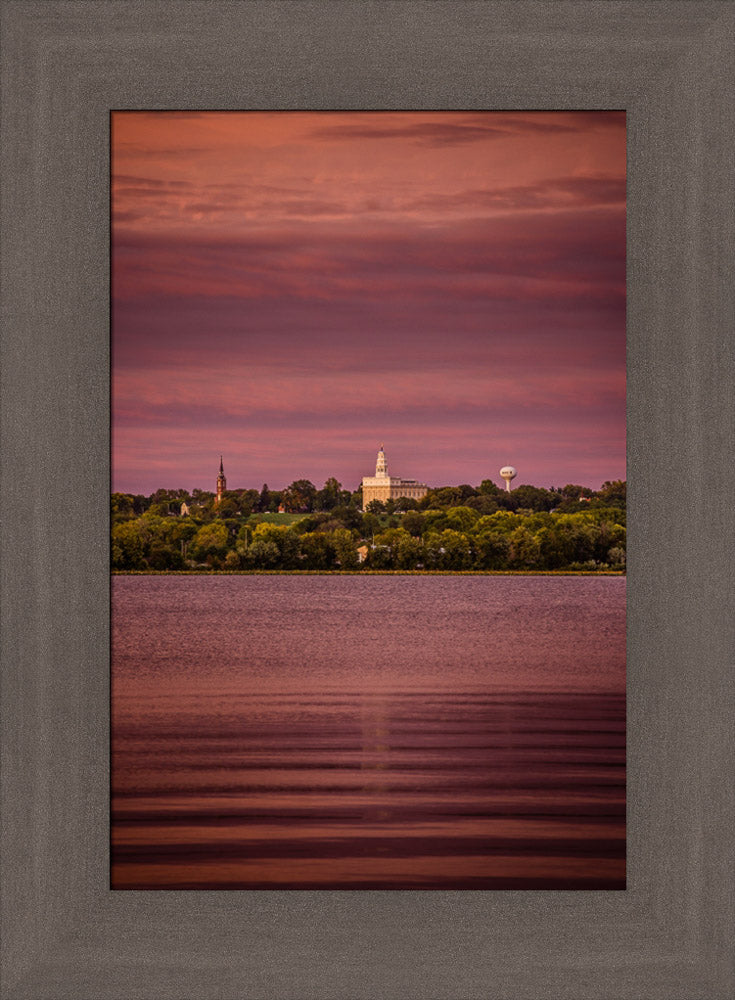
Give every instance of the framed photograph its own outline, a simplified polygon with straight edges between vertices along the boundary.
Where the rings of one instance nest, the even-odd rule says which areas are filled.
[[[625,113],[614,111],[113,112],[111,117],[112,373],[111,620],[111,884],[114,889],[383,890],[624,890],[625,884],[626,437],[625,432]]]
[[[732,38],[735,10],[731,3],[301,3],[6,3],[3,10],[3,603],[3,996],[15,999],[138,997],[415,997],[724,998],[733,993],[731,799],[726,790],[732,767],[733,534],[732,315]],[[259,838],[255,878],[164,880],[173,869],[170,840],[150,838],[162,821],[139,796],[148,776],[130,742],[121,785],[110,768],[110,527],[111,311],[126,275],[110,269],[110,115],[147,124],[126,136],[133,159],[197,161],[202,132],[170,144],[159,119],[244,111],[266,120],[333,114],[388,114],[394,123],[486,128],[493,115],[508,114],[515,122],[625,119],[627,138],[627,476],[629,480],[627,577],[627,876],[585,868],[584,878],[476,883],[454,850],[455,880],[391,881],[378,853],[370,861],[382,874],[361,887],[356,879],[264,879],[267,838]],[[399,499],[420,508],[430,471],[391,463],[388,441],[362,472],[359,512],[379,519],[364,558],[380,561]],[[125,318],[146,380],[117,431],[145,435],[145,406],[155,406],[165,340],[151,351],[155,300]],[[113,203],[132,226],[142,206],[159,218],[176,209],[175,176],[122,170],[128,203]],[[229,459],[217,453],[200,526],[237,520],[248,497],[228,492]],[[177,299],[177,282],[214,280],[197,261],[187,279],[181,256],[152,266],[128,256],[136,289],[167,273],[169,302]],[[310,501],[293,489],[276,498],[259,490],[257,515],[301,517]],[[379,762],[385,750],[376,699],[364,707],[362,756]],[[196,573],[228,556],[191,535],[178,555]],[[231,560],[268,560],[268,529],[246,531]],[[109,826],[111,793],[128,793],[125,834]],[[476,704],[453,717],[451,698],[445,705],[445,732],[478,722]],[[473,523],[496,494],[489,488],[465,496]],[[201,183],[220,198],[228,181],[222,160]],[[497,461],[495,488],[513,484],[512,454]],[[520,166],[504,197],[531,197]],[[196,316],[177,315],[181,342],[192,339]],[[147,442],[161,469],[177,460],[170,436],[164,456]],[[133,179],[174,182],[159,196]],[[312,709],[286,719],[295,739]],[[273,718],[264,713],[258,739],[273,737]],[[613,865],[621,850],[598,829]],[[140,845],[155,846],[154,864],[135,855]],[[585,176],[604,176],[591,152]],[[345,176],[356,173],[346,149],[340,156]],[[365,778],[381,802],[378,772]],[[110,832],[122,849],[110,865]],[[344,739],[334,711],[331,739]],[[556,198],[580,194],[557,183]],[[123,543],[111,559],[128,559]],[[413,785],[405,807],[419,801]]]

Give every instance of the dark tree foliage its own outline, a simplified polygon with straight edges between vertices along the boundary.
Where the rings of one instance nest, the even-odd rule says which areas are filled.
[[[362,528],[363,516],[359,510],[350,504],[343,504],[334,508],[332,512],[333,517],[337,519],[347,528],[360,530]]]

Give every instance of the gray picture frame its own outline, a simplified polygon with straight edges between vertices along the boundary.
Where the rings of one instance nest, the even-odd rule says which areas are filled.
[[[243,2],[7,2],[3,4],[2,378],[3,512],[2,617],[3,691],[3,996],[9,1000],[218,1000],[222,998],[507,998],[717,1000],[733,995],[732,739],[735,565],[733,515],[735,353],[733,349],[733,4],[729,2]],[[628,367],[629,493],[629,772],[628,889],[620,892],[112,892],[108,889],[109,585],[108,535],[109,441],[108,116],[112,108],[627,109],[629,144]]]

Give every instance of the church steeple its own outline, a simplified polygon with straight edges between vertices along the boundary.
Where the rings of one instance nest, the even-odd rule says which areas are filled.
[[[382,443],[377,455],[376,470],[375,473],[376,477],[387,478],[388,475],[386,459]]]
[[[224,474],[223,463],[223,459],[221,455],[219,473],[217,480],[216,496],[215,505],[219,504],[227,487],[226,478]]]

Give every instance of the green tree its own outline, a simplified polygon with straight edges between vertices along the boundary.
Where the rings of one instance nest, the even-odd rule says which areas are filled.
[[[111,519],[113,524],[128,520],[135,516],[133,504],[133,496],[120,493],[113,493],[111,497]]]
[[[424,515],[416,511],[408,511],[403,519],[402,524],[403,528],[410,534],[415,537],[419,537],[423,534],[425,520]]]
[[[624,567],[626,562],[626,553],[624,548],[620,547],[614,547],[609,550],[607,558],[608,563],[614,566],[619,566]]]
[[[460,506],[465,498],[461,487],[442,487],[433,490],[429,490],[427,496],[431,497],[433,507],[445,510],[451,507],[455,507]]]
[[[252,531],[246,522],[239,529],[236,541],[235,550],[240,557],[246,557],[252,534]]]
[[[145,496],[138,494],[132,496],[133,502],[133,510],[135,515],[139,516],[145,512],[148,506],[148,500]]]
[[[239,569],[241,566],[241,558],[237,551],[233,550],[229,550],[224,561],[224,569],[231,571]]]
[[[590,496],[592,491],[578,484],[567,484],[562,488],[561,493],[563,500],[579,500],[580,496]]]
[[[237,495],[238,507],[242,516],[247,517],[251,515],[258,507],[260,496],[257,490],[250,489],[241,491]]]
[[[510,535],[508,540],[509,544],[508,561],[510,567],[516,569],[529,569],[538,568],[541,553],[538,539],[525,526],[519,526]]]
[[[337,519],[347,528],[356,530],[362,533],[363,527],[363,515],[359,510],[350,504],[340,504],[333,509],[332,513],[333,517]]]
[[[410,570],[415,569],[422,564],[423,554],[423,547],[420,539],[413,536],[402,530],[393,550],[393,557],[396,567],[400,569]]]
[[[266,569],[274,569],[278,566],[280,559],[280,554],[277,545],[272,541],[268,541],[262,538],[257,538],[250,544],[245,557],[247,562],[255,568]]]
[[[149,549],[146,561],[149,568],[161,571],[174,570],[182,568],[184,564],[184,561],[180,551],[161,541],[156,541],[151,544]]]
[[[293,482],[284,492],[283,501],[289,511],[298,512],[310,512],[314,509],[317,493],[316,489],[310,481],[305,479],[301,479]]]
[[[440,564],[441,568],[449,570],[461,570],[470,568],[472,559],[469,541],[465,535],[452,529],[446,529],[441,534],[441,553]]]
[[[201,561],[207,561],[212,565],[224,558],[227,549],[228,533],[226,526],[220,522],[213,522],[203,526],[198,530],[191,543],[191,550],[193,557]]]
[[[111,560],[113,569],[128,570],[144,569],[145,546],[138,529],[137,523],[133,521],[128,521],[114,526],[112,530],[112,541]]]
[[[148,509],[148,513],[162,517],[169,517],[170,509],[169,501],[165,500],[163,501],[157,501],[151,504]]]
[[[396,559],[400,539],[411,537],[402,528],[390,527],[375,536],[375,549],[371,550],[369,557],[370,565],[374,568],[397,568],[397,563]]]
[[[374,535],[380,531],[380,517],[376,514],[371,512],[367,512],[362,515],[362,537],[369,541],[373,541]]]
[[[613,481],[606,481],[597,494],[597,498],[605,505],[610,507],[624,509],[626,508],[627,492],[627,485],[626,481],[618,480]]]
[[[552,570],[561,568],[570,562],[572,554],[570,532],[565,530],[560,526],[555,524],[541,530],[536,536],[539,546],[539,556],[540,564],[543,568]]]
[[[447,513],[443,510],[430,509],[423,512],[424,528],[424,532],[429,531],[441,532],[448,526],[447,517]]]
[[[217,514],[221,519],[233,517],[238,514],[238,506],[236,500],[230,496],[226,496],[217,507]]]
[[[487,531],[473,538],[474,562],[476,569],[489,570],[500,570],[507,569],[509,544],[508,536],[500,532]]]
[[[351,531],[339,526],[332,534],[332,543],[334,547],[336,559],[342,569],[354,569],[358,567],[357,544],[356,540]]]
[[[261,541],[274,544],[278,552],[278,569],[292,569],[298,565],[299,555],[299,538],[288,526],[271,524],[263,522],[257,525],[253,533],[253,540],[250,548],[257,542]]]
[[[481,515],[486,515],[491,514],[498,510],[498,503],[494,495],[486,494],[477,494],[479,495],[466,501],[466,506],[477,511]]]
[[[379,545],[376,540],[375,546],[369,548],[368,555],[365,564],[366,568],[377,570],[386,570],[394,568],[393,553],[391,547],[384,545]]]
[[[169,532],[169,537],[172,545],[177,546],[183,561],[186,561],[190,544],[197,532],[197,525],[189,518],[182,518],[175,521]]]
[[[489,515],[485,515],[480,518],[476,525],[476,532],[490,531],[508,534],[518,526],[518,518],[514,513],[502,510]]]
[[[448,510],[446,514],[446,522],[448,527],[453,530],[465,533],[470,532],[480,518],[479,512],[465,506],[460,506]]]
[[[334,568],[336,555],[331,537],[319,532],[312,532],[301,535],[300,544],[303,568],[314,570],[326,570]]]
[[[315,505],[318,510],[328,511],[332,510],[342,502],[342,486],[335,477],[329,477],[326,481],[323,488],[317,493]]]
[[[547,490],[535,487],[529,485],[521,484],[513,490],[513,495],[519,507],[530,510],[537,511],[548,511],[555,507],[561,500],[561,495]]]

